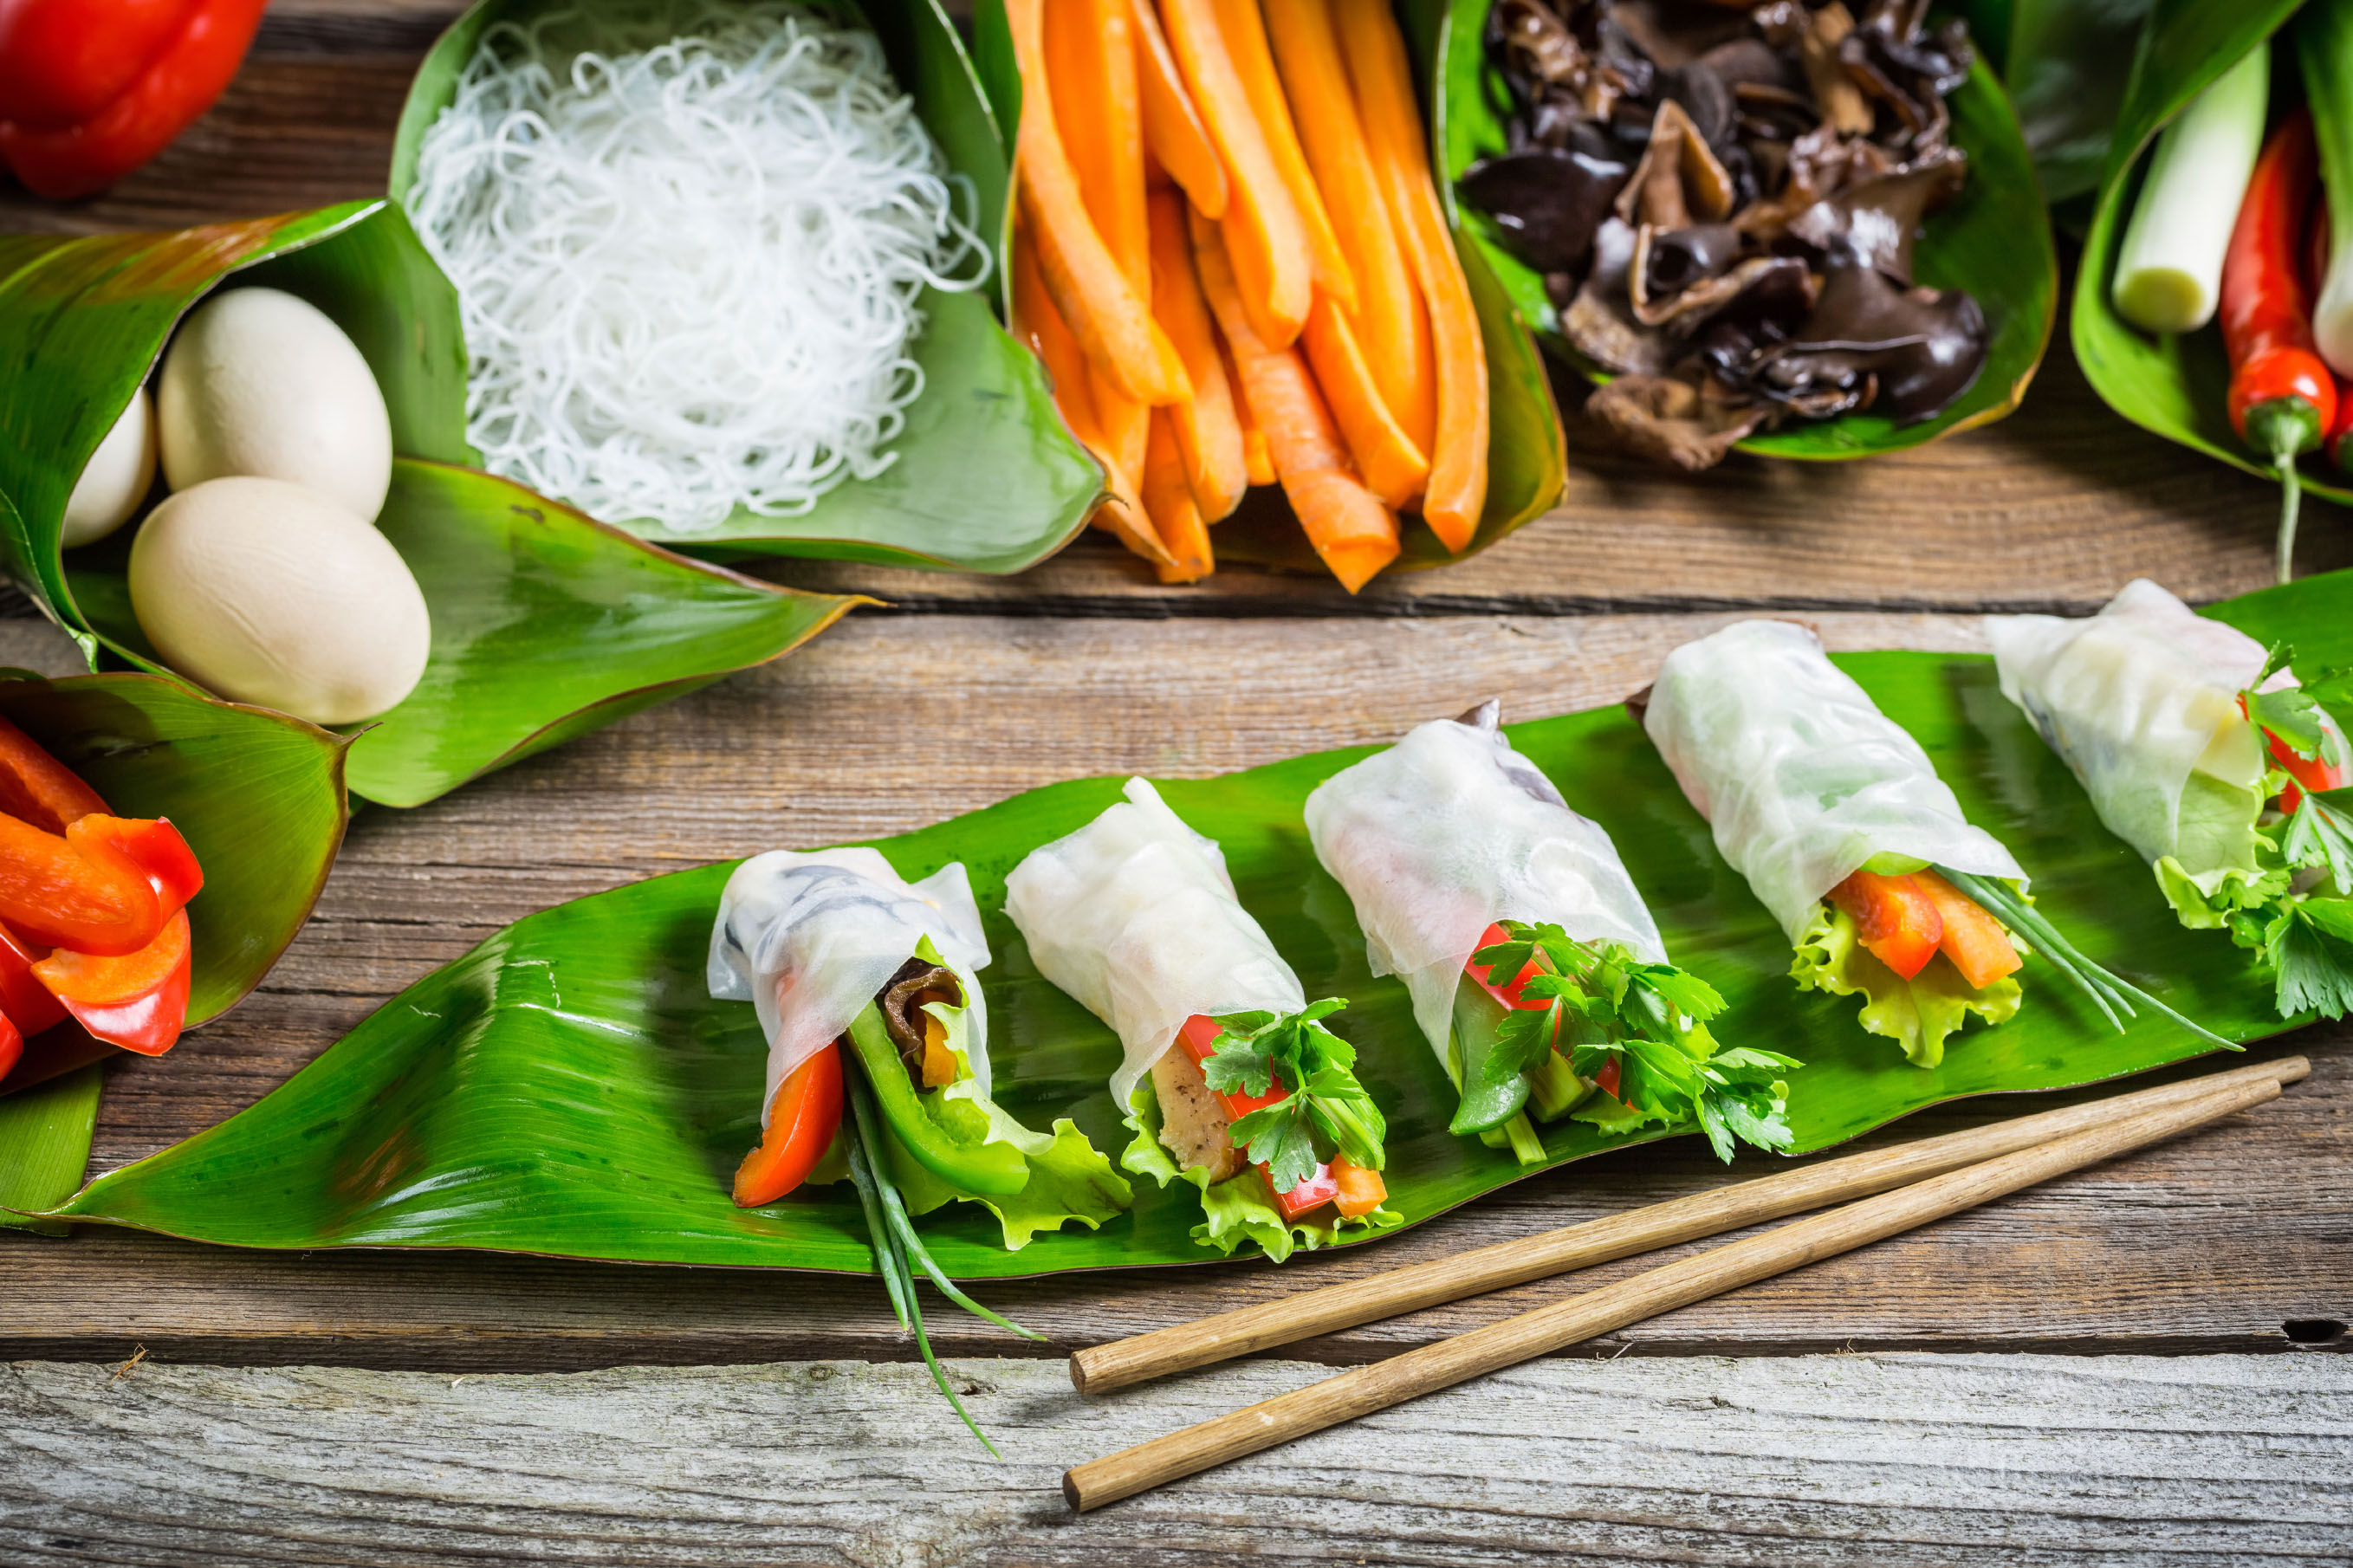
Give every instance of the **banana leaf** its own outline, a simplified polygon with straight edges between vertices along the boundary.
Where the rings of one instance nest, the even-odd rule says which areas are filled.
[[[1948,97],[1953,142],[1969,157],[1968,180],[1955,201],[1928,218],[1914,255],[1917,283],[1969,291],[1983,310],[1990,332],[1987,361],[1971,389],[1934,418],[1905,426],[1865,411],[1822,422],[1797,423],[1740,441],[1739,451],[1800,459],[1847,459],[1906,449],[1998,420],[2017,408],[2049,344],[2059,289],[2056,253],[2032,159],[2009,100],[1984,58],[1978,59],[1966,81]],[[1435,60],[1438,164],[1451,183],[1477,160],[1508,151],[1509,92],[1482,47],[1488,0],[1407,0],[1414,9],[1446,10]],[[1510,253],[1490,218],[1467,211],[1461,225],[1518,312],[1535,326],[1539,342],[1598,383],[1610,378],[1567,343],[1540,274]]]
[[[431,661],[417,690],[360,737],[349,758],[350,787],[380,804],[412,806],[532,752],[728,673],[788,653],[861,600],[776,587],[674,555],[495,478],[462,468],[464,359],[454,295],[396,207],[380,201],[164,235],[0,238],[0,562],[81,645],[87,657],[162,672],[132,610],[126,578],[132,529],[64,557],[58,525],[75,479],[186,310],[226,277],[286,289],[313,302],[353,336],[385,392],[399,462],[378,525],[415,573],[433,615]]]
[[[2218,329],[2168,336],[2143,332],[2116,315],[2110,298],[2114,273],[2156,135],[2205,88],[2253,49],[2264,47],[2297,8],[2299,0],[2240,0],[2222,5],[2198,0],[2157,0],[2141,39],[2077,279],[2071,313],[2071,342],[2088,380],[2113,409],[2145,429],[2274,482],[2278,473],[2237,437],[2227,416],[2230,368]],[[2300,465],[2304,493],[2353,506],[2353,482],[2316,452]],[[2299,99],[2301,85],[2292,63],[2274,61],[2273,97]]]
[[[1429,529],[1408,518],[1394,571],[1437,567],[1478,552],[1549,510],[1560,499],[1566,481],[1566,438],[1545,365],[1525,321],[1476,246],[1468,244],[1450,205],[1456,244],[1478,316],[1488,368],[1491,426],[1488,453],[1489,487],[1479,524],[1462,553],[1450,552]],[[1322,575],[1325,573],[1279,489],[1251,489],[1240,510],[1218,526],[1213,542],[1219,560]],[[975,56],[997,119],[1009,138],[1020,121],[1021,89],[1002,0],[978,0],[974,11]],[[1420,81],[1431,83],[1443,43],[1444,0],[1398,0],[1398,15]],[[1426,96],[1423,110],[1435,137],[1438,123]]]
[[[187,1021],[191,1028],[216,1018],[251,991],[290,943],[316,900],[346,827],[343,738],[266,710],[218,702],[152,675],[116,673],[55,679],[0,678],[0,712],[79,774],[120,814],[169,817],[186,837],[204,868],[206,886],[188,906],[194,959]],[[68,1021],[27,1041],[15,1070],[0,1077],[0,1209],[41,1208],[80,1184],[97,1106],[100,1059],[114,1051]],[[196,1037],[185,1037],[177,1049],[201,1048]]]
[[[871,1268],[866,1226],[847,1187],[807,1190],[761,1211],[733,1207],[728,1176],[755,1136],[765,1048],[749,1005],[712,1002],[703,977],[711,922],[727,865],[659,878],[529,916],[401,994],[277,1091],[219,1127],[100,1179],[43,1217],[111,1223],[217,1243],[280,1249],[350,1246],[491,1248],[586,1258],[865,1272]],[[1613,835],[1677,962],[1715,984],[1730,1003],[1718,1038],[1792,1054],[1788,1115],[1802,1152],[1957,1096],[2081,1085],[2198,1055],[2207,1044],[2153,1015],[2115,1033],[2043,963],[2029,963],[2027,1004],[2010,1023],[1958,1036],[1940,1067],[1923,1071],[1854,1022],[1855,1005],[1792,987],[1789,943],[1727,865],[1633,720],[1618,706],[1511,726],[1512,741]],[[2041,907],[2087,954],[2220,1032],[2243,1041],[2280,1031],[2269,983],[2224,936],[2182,930],[2136,854],[2102,829],[2073,777],[2000,692],[1985,657],[1873,652],[1839,661],[1926,744],[1970,816],[2007,840],[2033,875]],[[1371,975],[1348,899],[1314,861],[1299,814],[1308,790],[1367,748],[1306,756],[1224,777],[1160,784],[1172,808],[1220,842],[1241,898],[1299,972],[1309,994],[1348,998],[1334,1025],[1360,1051],[1358,1069],[1389,1122],[1388,1205],[1415,1223],[1529,1174],[1509,1155],[1445,1131],[1456,1095],[1414,1025],[1402,984]],[[1055,784],[875,847],[911,878],[960,858],[969,868],[996,960],[987,972],[997,1101],[1033,1127],[1068,1114],[1103,1149],[1125,1142],[1105,1086],[1122,1054],[1110,1032],[1041,978],[1003,910],[1005,876],[1032,847],[1080,826],[1119,796],[1116,779]],[[987,1214],[941,1210],[922,1222],[932,1251],[948,1272],[969,1279],[1207,1260],[1187,1235],[1199,1215],[1192,1190],[1139,1184],[1134,1215],[1004,1251]],[[2262,636],[2286,635],[2314,661],[2353,661],[2353,574],[2338,574],[2238,601],[2219,613]],[[1542,1130],[1550,1165],[1639,1141],[1566,1121]]]
[[[997,322],[987,289],[957,292],[926,289],[921,302],[926,324],[911,351],[925,386],[890,447],[896,460],[877,478],[843,483],[799,517],[766,517],[740,508],[714,531],[676,532],[649,520],[607,519],[642,537],[717,560],[767,555],[823,557],[934,569],[1003,574],[1021,571],[1056,552],[1080,531],[1103,491],[1103,471],[1069,433],[1054,409],[1041,367]],[[980,234],[1000,233],[1008,187],[1008,149],[969,59],[937,0],[872,0],[861,12],[881,40],[893,72],[952,169],[970,188]],[[424,134],[453,99],[459,77],[487,28],[569,8],[559,0],[481,0],[445,31],[422,63],[402,113],[389,182],[393,199],[403,202],[414,184]],[[584,15],[555,37],[585,45],[596,36],[594,19]],[[462,429],[463,356],[453,407]],[[861,8],[843,2],[835,8],[856,19]],[[463,452],[428,454],[473,462]],[[628,0],[608,7],[626,14]]]

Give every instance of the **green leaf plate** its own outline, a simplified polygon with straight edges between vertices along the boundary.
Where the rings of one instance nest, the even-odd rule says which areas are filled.
[[[81,645],[93,664],[109,655],[143,669],[162,671],[132,612],[126,580],[132,529],[64,556],[58,525],[74,481],[186,311],[226,278],[282,289],[313,302],[352,335],[384,388],[399,461],[378,525],[415,573],[433,615],[432,657],[418,688],[362,736],[350,754],[350,787],[380,804],[412,806],[532,752],[733,670],[788,653],[861,600],[776,587],[669,552],[495,478],[463,468],[463,359],[454,296],[396,208],[380,201],[164,235],[0,238],[0,562]]]
[[[2059,289],[2055,249],[2033,164],[2010,101],[1982,58],[1950,98],[1953,142],[1969,155],[1969,177],[1957,199],[1928,219],[1915,251],[1916,279],[1924,285],[1967,289],[1982,307],[1991,332],[1987,362],[1972,388],[1936,417],[1906,426],[1867,413],[1789,426],[1743,440],[1737,449],[1766,456],[1807,459],[1849,459],[1914,447],[2001,418],[2018,406],[2049,344]],[[1485,58],[1482,39],[1488,0],[1408,0],[1415,8],[1440,11],[1442,29],[1436,60],[1439,165],[1456,180],[1473,162],[1507,151],[1508,92]],[[1461,224],[1504,293],[1546,346],[1599,383],[1609,378],[1567,344],[1539,274],[1512,255],[1484,215],[1465,211]]]
[[[847,1186],[808,1192],[757,1212],[732,1206],[728,1177],[754,1139],[765,1048],[749,1005],[711,1001],[703,975],[711,922],[727,865],[662,877],[528,917],[401,994],[280,1089],[217,1128],[98,1180],[47,1217],[100,1221],[218,1243],[282,1248],[357,1246],[491,1248],[586,1258],[867,1272],[868,1234]],[[1794,990],[1787,940],[1726,864],[1634,721],[1616,707],[1513,726],[1512,739],[1613,836],[1678,960],[1719,987],[1731,1004],[1720,1038],[1795,1055],[1789,1110],[1799,1150],[1820,1149],[1945,1099],[2083,1084],[2197,1055],[2204,1042],[2155,1016],[2115,1034],[2044,965],[2030,964],[2028,1004],[2013,1022],[1958,1037],[1940,1068],[1921,1071],[1854,1023],[1855,1004]],[[2090,955],[2225,1034],[2246,1040],[2280,1031],[2268,983],[2224,937],[2180,929],[2137,858],[2101,828],[2072,776],[2000,693],[1985,658],[1878,652],[1841,660],[1928,748],[1972,818],[2004,837],[2033,874],[2042,906]],[[1389,1205],[1417,1222],[1528,1174],[1509,1155],[1445,1131],[1454,1093],[1414,1026],[1402,984],[1371,976],[1347,898],[1314,862],[1299,815],[1305,794],[1363,748],[1160,787],[1180,816],[1220,842],[1241,896],[1315,994],[1350,999],[1335,1026],[1360,1051],[1359,1070],[1389,1121]],[[997,1099],[1034,1127],[1068,1114],[1105,1150],[1124,1143],[1104,1082],[1122,1054],[1110,1032],[1040,977],[1002,910],[1005,876],[1031,847],[1082,826],[1118,796],[1115,779],[1060,783],[875,847],[909,877],[961,858],[970,869],[997,961],[987,970]],[[1134,1215],[1004,1252],[987,1216],[957,1205],[922,1222],[942,1266],[966,1278],[1208,1260],[1188,1237],[1198,1200],[1140,1183]],[[2220,613],[2262,636],[2289,634],[2309,659],[2353,661],[2353,574],[2337,574],[2236,602]],[[1543,1131],[1552,1164],[1631,1142],[1565,1121]]]
[[[2226,5],[2194,0],[2158,0],[2144,28],[2077,279],[2071,313],[2072,345],[2089,382],[2112,408],[2143,428],[2275,483],[2278,474],[2236,436],[2226,410],[2231,369],[2217,329],[2179,335],[2148,334],[2128,324],[2113,310],[2111,286],[2124,237],[2156,135],[2206,87],[2253,49],[2263,47],[2296,10],[2299,0],[2240,0]],[[2301,464],[2304,492],[2353,506],[2353,483],[2317,453]],[[2302,91],[2292,65],[2274,62],[2274,96]]]
[[[1103,471],[1070,434],[1055,411],[1041,367],[997,321],[987,290],[924,292],[925,327],[912,350],[925,384],[891,448],[896,460],[876,479],[846,482],[797,517],[765,517],[741,508],[714,531],[678,533],[646,520],[608,519],[648,539],[719,560],[766,555],[824,557],[936,569],[1003,574],[1021,571],[1058,551],[1082,528],[1103,489]],[[907,90],[952,171],[970,183],[982,235],[1001,232],[1009,166],[1006,145],[962,45],[936,0],[869,0],[862,12],[881,40],[898,83]],[[401,201],[414,184],[423,136],[454,97],[457,81],[486,28],[569,7],[558,0],[480,0],[445,32],[424,59],[403,110],[391,173],[391,195]],[[462,441],[463,355],[453,405]],[[843,3],[838,7],[855,18],[860,8]]]
[[[0,679],[0,712],[85,778],[118,813],[170,818],[186,837],[204,868],[206,886],[188,906],[194,953],[187,1021],[193,1027],[216,1017],[251,992],[290,943],[316,900],[344,831],[346,739],[269,711],[216,701],[153,675],[117,673],[54,679]],[[80,1183],[97,1105],[96,1061],[114,1051],[68,1022],[29,1040],[16,1068],[0,1079],[0,1208],[38,1207],[66,1196]]]
[[[1395,570],[1433,568],[1475,554],[1549,510],[1559,500],[1566,482],[1566,439],[1548,377],[1527,326],[1478,247],[1467,244],[1458,218],[1454,237],[1479,319],[1487,363],[1490,397],[1489,487],[1479,524],[1463,552],[1452,553],[1418,519],[1407,518]],[[1326,574],[1278,489],[1252,489],[1239,511],[1216,527],[1213,542],[1219,560],[1321,575]],[[1020,92],[1002,0],[979,0],[975,8],[976,54],[998,123],[1013,129],[1019,121]],[[1419,78],[1425,84],[1434,80],[1443,44],[1443,5],[1430,0],[1398,0],[1398,14]]]

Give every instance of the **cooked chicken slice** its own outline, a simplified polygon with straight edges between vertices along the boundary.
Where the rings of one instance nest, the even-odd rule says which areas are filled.
[[[1151,1071],[1162,1119],[1160,1140],[1182,1167],[1207,1167],[1213,1180],[1223,1180],[1240,1172],[1244,1163],[1229,1138],[1229,1119],[1221,1100],[1207,1085],[1201,1068],[1180,1043],[1165,1051]]]

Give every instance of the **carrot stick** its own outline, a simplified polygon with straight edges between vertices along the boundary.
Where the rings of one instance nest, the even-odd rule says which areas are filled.
[[[1334,26],[1328,0],[1266,0],[1264,16],[1306,156],[1335,226],[1343,236],[1358,286],[1358,302],[1345,312],[1388,409],[1416,447],[1427,453],[1434,435],[1434,378],[1429,322],[1381,190]]]
[[[1214,0],[1163,0],[1162,19],[1187,87],[1228,172],[1229,201],[1219,219],[1255,332],[1271,348],[1289,347],[1303,329],[1312,303],[1314,265],[1303,220],[1281,174],[1220,29]]]
[[[1152,156],[1187,195],[1194,207],[1214,219],[1223,216],[1229,195],[1225,169],[1186,88],[1154,8],[1154,0],[1129,0],[1137,48],[1145,140]]]
[[[1240,395],[1239,375],[1234,366],[1230,352],[1220,342],[1220,353],[1229,384],[1235,390],[1233,400],[1235,414],[1242,434],[1246,477],[1250,486],[1271,486],[1279,482],[1266,438],[1249,411],[1247,398]]]
[[[1323,395],[1367,486],[1392,508],[1409,507],[1421,497],[1429,477],[1429,461],[1387,407],[1346,314],[1328,297],[1318,297],[1301,341]]]
[[[1182,196],[1164,188],[1151,194],[1148,207],[1155,315],[1179,353],[1193,388],[1193,398],[1166,409],[1194,500],[1207,522],[1230,515],[1250,482],[1242,431],[1216,331],[1196,278]]]
[[[1139,483],[1144,470],[1152,405],[1128,397],[1099,374],[1091,376],[1091,391],[1102,439],[1101,454],[1118,468],[1132,489]]]
[[[1430,318],[1437,374],[1436,426],[1421,514],[1448,549],[1458,552],[1469,544],[1483,510],[1489,432],[1488,385],[1483,343],[1469,290],[1443,217],[1422,142],[1422,125],[1402,39],[1387,0],[1335,0],[1335,14],[1372,157]]]
[[[1150,411],[1148,452],[1144,469],[1143,497],[1145,507],[1171,561],[1155,568],[1163,583],[1190,583],[1205,577],[1214,572],[1214,559],[1206,525],[1194,499],[1184,461],[1175,437],[1170,409]]]
[[[1012,325],[1016,337],[1026,342],[1046,368],[1057,407],[1076,437],[1092,450],[1103,445],[1092,398],[1090,370],[1082,351],[1049,295],[1039,274],[1028,225],[1017,226],[1013,245]]]
[[[1128,395],[1145,402],[1170,402],[1187,394],[1181,365],[1087,212],[1079,181],[1050,107],[1053,101],[1042,38],[1042,0],[1007,0],[1008,18],[1030,111],[1022,114],[1018,142],[1019,205],[1033,227],[1040,274],[1060,311],[1092,363]]]
[[[1218,232],[1198,217],[1192,226],[1197,268],[1204,291],[1230,347],[1246,402],[1266,439],[1272,464],[1310,543],[1344,587],[1353,594],[1399,552],[1396,517],[1354,474],[1345,450],[1302,356],[1295,348],[1270,349],[1254,334]]]
[[[1301,146],[1282,79],[1278,75],[1257,0],[1215,0],[1219,28],[1277,170],[1301,216],[1310,253],[1314,288],[1352,310],[1357,306],[1357,292],[1354,271],[1333,227],[1332,221]]]

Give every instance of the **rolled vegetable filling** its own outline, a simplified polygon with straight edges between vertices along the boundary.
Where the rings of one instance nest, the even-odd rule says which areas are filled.
[[[1304,816],[1319,859],[1350,894],[1375,973],[1398,973],[1413,997],[1417,1021],[1460,1094],[1450,1128],[1535,1163],[1546,1154],[1533,1123],[1570,1114],[1616,1131],[1647,1125],[1703,1126],[1726,1158],[1736,1135],[1777,1147],[1789,1141],[1775,1068],[1797,1065],[1770,1052],[1721,1052],[1703,1025],[1722,1005],[1706,984],[1670,965],[1654,922],[1605,831],[1568,808],[1554,784],[1504,738],[1493,701],[1455,720],[1421,724],[1394,746],[1335,774],[1309,796]]]
[[[2137,579],[2094,617],[1994,616],[1985,622],[2004,691],[2081,781],[2104,825],[2140,853],[2184,926],[2227,930],[2274,969],[2282,1016],[2314,1010],[2337,1017],[2353,1005],[2353,756],[2345,736],[2323,701],[2353,700],[2353,678],[2320,671],[2309,685],[2299,684],[2286,648],[2268,649],[2233,627],[2202,617],[2155,583]]]
[[[1252,1241],[1278,1261],[1298,1247],[1327,1245],[1343,1228],[1386,1227],[1402,1221],[1382,1207],[1385,1121],[1354,1072],[1354,1050],[1322,1021],[1343,1005],[1336,998],[1309,1004],[1296,976],[1237,897],[1218,847],[1186,826],[1145,780],[1130,779],[1119,802],[1079,831],[1033,851],[1008,878],[1008,909],[1040,973],[1094,1013],[1120,1037],[1125,1055],[1111,1088],[1135,1135],[1121,1163],[1164,1184],[1182,1178],[1201,1192],[1205,1217],[1195,1239],[1227,1252]]]

